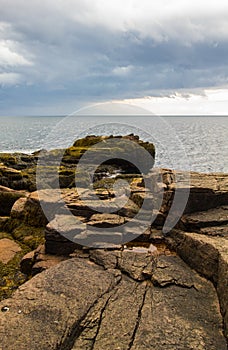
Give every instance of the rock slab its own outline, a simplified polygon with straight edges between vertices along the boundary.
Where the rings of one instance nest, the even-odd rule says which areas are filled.
[[[9,350],[55,350],[104,350],[108,349],[131,350],[142,350],[147,349],[162,350],[166,349],[189,350],[227,350],[226,341],[222,332],[222,322],[217,295],[212,283],[201,277],[191,269],[177,256],[160,256],[155,263],[155,257],[151,255],[151,269],[147,268],[147,273],[142,275],[135,272],[145,269],[145,262],[139,254],[139,260],[133,253],[132,258],[132,265],[137,266],[137,270],[129,270],[130,262],[129,253],[120,255],[120,251],[115,251],[99,254],[94,250],[84,255],[70,259],[36,276],[17,290],[12,298],[3,301],[0,305],[0,332],[1,342],[0,349]],[[118,265],[118,259],[121,259],[121,271]]]

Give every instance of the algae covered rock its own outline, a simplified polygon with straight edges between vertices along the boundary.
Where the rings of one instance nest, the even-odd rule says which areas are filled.
[[[84,138],[76,140],[72,146],[66,149],[56,149],[48,151],[44,150],[35,152],[30,155],[19,153],[10,154],[6,153],[0,153],[0,185],[19,190],[25,189],[31,192],[36,191],[36,175],[38,166],[40,177],[42,177],[42,188],[71,188],[75,186],[75,174],[77,174],[79,179],[81,175],[77,173],[77,165],[81,157],[89,150],[90,152],[90,157],[88,157],[88,163],[94,164],[99,159],[103,156],[109,159],[102,164],[99,163],[99,169],[97,169],[94,180],[98,180],[106,174],[118,171],[128,174],[139,174],[141,166],[146,173],[153,167],[155,154],[155,148],[152,143],[141,141],[137,135],[130,134],[126,136],[88,136]],[[140,146],[145,149],[151,157],[148,163],[141,155],[138,155],[140,152]],[[123,160],[130,155],[139,162],[139,168],[127,160]],[[107,141],[114,140],[111,147]],[[83,173],[80,180],[83,184]],[[128,141],[127,146],[124,141]],[[115,156],[118,151],[118,157]],[[107,143],[107,147],[103,146]]]
[[[125,173],[131,174],[132,173],[140,173],[140,168],[142,168],[145,173],[152,169],[154,163],[155,153],[155,146],[151,143],[140,140],[138,136],[133,134],[123,136],[94,136],[94,135],[85,137],[84,139],[80,139],[75,142],[72,148],[68,149],[72,152],[78,151],[81,155],[90,148],[91,154],[91,160],[88,156],[87,161],[96,162],[96,157],[98,153],[98,159],[100,159],[102,155],[106,160],[100,167],[100,171],[105,169],[109,165],[113,167],[117,166]],[[147,163],[146,161],[146,152],[143,158],[141,147],[145,149],[151,157]],[[137,160],[139,167],[137,167],[134,163],[135,160]],[[133,164],[130,162],[132,157]]]
[[[21,245],[20,243],[15,241],[9,233],[4,233],[0,232],[0,300],[10,297],[13,292],[22,284],[27,280],[27,276],[22,273],[20,267],[20,262],[22,258],[29,250],[26,246]]]

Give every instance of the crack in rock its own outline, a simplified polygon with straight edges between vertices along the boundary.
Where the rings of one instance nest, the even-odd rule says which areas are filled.
[[[108,302],[112,295],[110,297],[109,295],[117,286],[120,283],[117,279],[116,285],[112,285],[110,289],[100,296],[90,307],[86,314],[79,320],[73,325],[70,332],[69,333],[69,329],[67,333],[67,328],[66,326],[66,330],[63,335],[59,344],[56,349],[57,350],[70,350],[74,349],[78,350],[79,348],[78,347],[74,348],[75,341],[81,334],[84,331],[83,322],[86,323],[88,316],[97,305],[98,305],[98,309],[100,309],[100,301],[101,303],[107,294],[107,298],[108,296],[107,302],[105,302],[105,306],[101,309],[100,313],[100,317],[99,321],[98,326],[101,321],[102,317],[102,315]],[[93,341],[93,342],[94,344],[96,337],[96,335]],[[92,345],[91,350],[94,349]]]
[[[118,288],[117,285],[114,289],[105,296],[104,296],[98,300],[97,304],[92,307],[87,314],[83,321],[81,322],[80,327],[82,330],[81,332],[75,341],[72,350],[93,350],[101,325],[103,316],[103,314],[107,306],[110,299],[111,298],[116,294]]]
[[[134,342],[138,328],[139,328],[140,321],[141,319],[142,311],[145,301],[146,295],[148,288],[149,287],[145,288],[145,290],[143,294],[142,302],[139,308],[138,313],[138,317],[137,317],[135,326],[132,336],[132,338],[127,349],[127,350],[131,350],[134,343]]]

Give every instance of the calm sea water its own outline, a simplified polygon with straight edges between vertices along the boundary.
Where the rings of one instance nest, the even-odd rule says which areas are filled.
[[[29,153],[39,149],[46,149],[67,147],[72,144],[75,139],[90,134],[128,134],[133,132],[139,135],[142,139],[154,142],[156,149],[156,159],[155,166],[176,169],[197,171],[204,172],[228,172],[228,117],[169,117],[139,116],[122,116],[105,117],[74,116],[70,117],[0,117],[0,152],[22,152]]]

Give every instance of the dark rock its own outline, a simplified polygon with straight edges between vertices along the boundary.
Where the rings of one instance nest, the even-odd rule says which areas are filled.
[[[14,165],[15,168],[13,168],[3,165],[0,164],[0,185],[16,190],[29,190],[31,184],[26,176],[24,179],[23,175],[21,171],[16,169],[17,167],[18,166]]]
[[[223,225],[221,226],[216,226],[201,228],[199,232],[199,233],[204,234],[208,236],[217,237],[215,236],[219,237],[228,238],[228,225],[223,226]]]
[[[151,193],[145,190],[143,191],[141,191],[133,192],[131,196],[132,201],[133,201],[140,209],[143,204],[147,207],[149,208],[153,208],[153,204],[150,204],[154,202],[154,198]]]
[[[149,240],[153,243],[163,243],[164,241],[164,236],[161,230],[151,229],[150,234]]]
[[[32,267],[34,263],[35,253],[35,251],[30,251],[32,252],[27,253],[22,259],[20,263],[20,267],[22,272],[27,275],[31,275],[32,271]]]
[[[119,215],[129,218],[133,218],[137,214],[140,209],[133,201],[129,200],[128,200],[124,207],[116,211],[118,212],[115,212]]]
[[[110,164],[115,167],[115,166],[119,166],[123,170],[128,173],[137,174],[140,170],[134,165],[129,162],[124,160],[128,155],[132,153],[137,160],[142,163],[140,168],[144,168],[145,172],[149,172],[153,166],[154,162],[155,154],[155,148],[153,144],[148,142],[141,141],[137,135],[133,135],[119,136],[88,136],[83,139],[79,139],[74,143],[73,147],[69,148],[65,154],[70,155],[78,153],[78,147],[81,151],[80,155],[84,153],[90,146],[95,146],[95,148],[91,149],[93,151],[93,155],[90,162],[94,162],[94,158],[96,157],[96,152],[99,151],[108,156],[109,161],[104,162],[104,166]],[[114,157],[112,148],[108,149],[104,149],[99,145],[110,139],[118,141],[117,147],[118,151],[122,155],[118,158]],[[152,161],[149,165],[142,157],[136,155],[139,153],[138,146],[142,147],[152,156]],[[132,141],[126,144],[126,139],[127,140]],[[63,157],[63,161],[66,161],[68,159]],[[97,148],[95,145],[97,144]]]
[[[9,221],[9,216],[0,216],[0,231],[4,231],[5,227],[6,226],[8,221]]]
[[[153,227],[157,227],[162,228],[164,224],[166,219],[166,215],[163,213],[159,211],[155,211],[154,209],[154,213],[155,217],[154,221],[153,221],[151,226]]]
[[[193,231],[206,227],[224,225],[228,224],[228,206],[223,206],[218,208],[207,210],[209,211],[202,211],[195,213],[190,214],[182,216],[181,222],[184,226],[186,230],[189,230]]]
[[[72,253],[75,249],[80,247],[80,245],[74,242],[76,237],[82,233],[84,233],[86,228],[82,222],[80,226],[80,221],[72,215],[56,215],[54,220],[53,220],[46,226],[45,233],[45,250],[47,254],[64,255],[68,255]]]
[[[11,209],[16,201],[20,198],[25,196],[26,195],[25,192],[16,191],[6,187],[2,186],[0,186],[0,215],[3,216],[9,216],[11,211]]]

